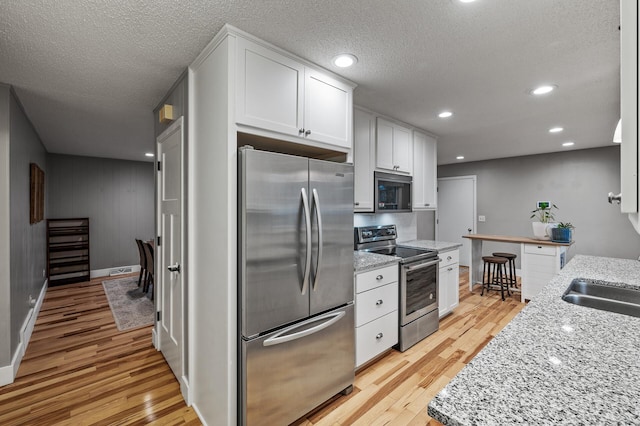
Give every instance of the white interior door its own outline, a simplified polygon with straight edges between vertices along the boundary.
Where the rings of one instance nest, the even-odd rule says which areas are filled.
[[[463,244],[460,253],[460,265],[469,266],[471,261],[471,240],[462,237],[463,235],[476,232],[476,176],[460,176],[462,177],[439,178],[438,183],[437,218],[436,239],[441,241],[456,242]]]
[[[180,118],[157,138],[158,158],[161,163],[157,181],[158,189],[158,234],[161,238],[161,244],[157,247],[156,262],[156,273],[158,305],[160,312],[160,318],[158,322],[159,336],[159,348],[180,384],[183,395],[187,401],[183,369],[183,326],[184,322],[182,264],[182,187],[183,118]]]

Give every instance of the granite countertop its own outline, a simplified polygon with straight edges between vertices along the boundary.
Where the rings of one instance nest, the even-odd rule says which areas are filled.
[[[385,255],[356,250],[354,253],[354,271],[358,273],[386,266],[397,264],[401,259],[394,256]]]
[[[399,242],[398,245],[435,250],[436,250],[440,253],[456,249],[463,246],[459,243],[429,240],[411,240],[409,241]]]
[[[640,424],[640,318],[578,306],[565,302],[560,298],[574,278],[587,278],[615,283],[619,286],[640,289],[640,261],[576,255],[555,278],[429,403],[428,414],[446,425],[510,424],[578,425],[591,424]]]

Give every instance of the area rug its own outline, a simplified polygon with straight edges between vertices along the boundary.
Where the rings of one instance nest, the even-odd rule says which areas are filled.
[[[122,331],[149,325],[154,323],[155,308],[153,303],[142,290],[142,286],[138,287],[138,276],[110,280],[102,282],[117,328]]]

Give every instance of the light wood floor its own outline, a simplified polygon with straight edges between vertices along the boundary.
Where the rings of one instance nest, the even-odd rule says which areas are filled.
[[[357,373],[353,393],[347,396],[336,397],[332,402],[295,423],[300,426],[317,425],[441,425],[427,415],[427,404],[499,331],[515,317],[525,305],[519,302],[521,296],[507,297],[503,303],[498,292],[492,291],[481,298],[479,286],[471,293],[468,288],[468,268],[460,268],[460,304],[453,313],[440,320],[440,330],[403,353],[393,350],[383,357]]]
[[[201,425],[194,410],[186,406],[180,394],[179,385],[160,353],[151,344],[151,326],[118,332],[101,283],[105,277],[88,282],[49,288],[24,357],[14,383],[0,388],[0,425],[144,425],[148,424],[171,425]]]
[[[151,344],[151,326],[123,332],[117,330],[101,284],[103,277],[90,282],[49,288],[30,342],[14,383],[0,388],[0,425],[197,425],[201,424],[194,411],[186,406],[180,395],[178,384],[161,355]],[[460,304],[455,312],[441,320],[440,330],[404,353],[392,351],[376,362],[357,373],[352,395],[338,397],[322,408],[298,421],[296,425],[418,425],[439,424],[427,416],[426,407],[431,398],[523,308],[516,297],[501,301],[497,291],[481,298],[479,288],[469,293],[467,269],[461,269]]]

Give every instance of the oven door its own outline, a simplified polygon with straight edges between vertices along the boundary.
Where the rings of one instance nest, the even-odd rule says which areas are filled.
[[[437,259],[403,264],[401,268],[400,287],[400,321],[401,325],[405,325],[414,320],[434,310],[438,309],[438,265],[441,259]]]

